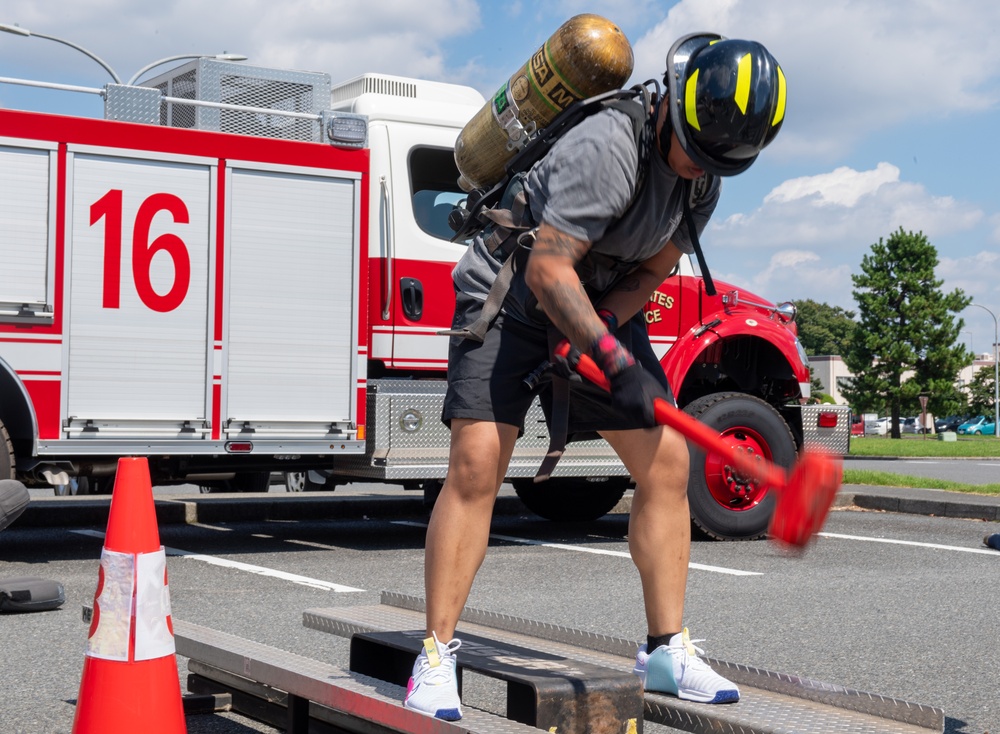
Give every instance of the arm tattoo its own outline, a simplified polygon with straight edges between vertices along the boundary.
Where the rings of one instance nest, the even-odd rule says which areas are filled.
[[[578,282],[575,287],[562,283],[557,283],[540,295],[539,302],[551,320],[574,344],[583,349],[587,348],[606,331],[603,324],[597,316],[582,286]]]
[[[597,315],[575,269],[576,264],[585,257],[590,247],[589,242],[579,240],[549,227],[542,227],[532,249],[531,258],[537,261],[547,275],[533,290],[541,307],[559,330],[579,348],[588,349],[592,343],[606,332],[603,323]]]
[[[552,229],[548,229],[541,234],[534,244],[532,251],[534,256],[549,256],[569,258],[575,264],[580,261],[589,249],[589,244]]]
[[[638,290],[640,286],[640,280],[638,276],[633,274],[630,274],[623,278],[615,287],[616,290],[627,292],[634,292]]]

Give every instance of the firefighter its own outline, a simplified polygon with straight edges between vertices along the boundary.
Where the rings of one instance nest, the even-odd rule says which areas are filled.
[[[486,552],[493,505],[533,396],[538,392],[550,417],[554,381],[545,381],[533,391],[524,388],[524,377],[551,355],[553,329],[597,363],[611,381],[610,394],[577,380],[570,384],[568,433],[578,439],[602,435],[615,450],[636,483],[629,524],[629,549],[640,578],[648,629],[647,642],[639,647],[634,670],[648,691],[665,692],[693,702],[724,703],[740,699],[737,686],[714,672],[696,653],[682,621],[690,545],[690,519],[687,501],[688,453],[684,437],[655,423],[652,405],[657,396],[673,402],[670,387],[648,340],[641,308],[693,245],[684,219],[684,199],[701,189],[690,211],[696,230],[704,229],[718,201],[721,177],[745,171],[779,131],[784,117],[785,79],[774,57],[759,43],[697,33],[677,40],[667,55],[666,94],[650,111],[656,133],[637,143],[629,116],[617,110],[602,110],[569,130],[525,176],[523,185],[534,241],[529,252],[522,248],[513,256],[521,258],[500,311],[482,340],[453,336],[449,351],[448,382],[443,418],[451,430],[450,466],[428,526],[425,555],[427,641],[415,663],[404,704],[447,721],[462,718],[455,671],[455,627]],[[499,265],[479,235],[454,270],[457,330],[477,319]],[[643,143],[653,152],[643,156]]]

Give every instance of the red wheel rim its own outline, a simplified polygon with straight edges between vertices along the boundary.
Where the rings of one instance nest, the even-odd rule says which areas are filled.
[[[740,512],[752,509],[758,505],[768,493],[768,488],[749,478],[735,472],[731,462],[725,457],[714,455],[706,455],[704,468],[705,479],[710,493],[715,501],[728,510]],[[735,449],[772,462],[772,455],[769,445],[759,432],[744,426],[728,428],[721,435],[728,445]]]

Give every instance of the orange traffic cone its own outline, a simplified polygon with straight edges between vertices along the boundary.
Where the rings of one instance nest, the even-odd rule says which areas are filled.
[[[170,612],[165,553],[159,538],[147,459],[143,458],[120,459],[111,504],[73,730],[73,734],[135,734],[186,734]]]

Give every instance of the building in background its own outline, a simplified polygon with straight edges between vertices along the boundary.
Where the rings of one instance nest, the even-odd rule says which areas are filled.
[[[850,378],[854,375],[849,371],[840,355],[809,356],[809,362],[815,376],[823,386],[822,391],[832,397],[837,404],[848,404],[842,393],[843,381]],[[956,381],[957,386],[964,389],[973,379],[976,373],[982,368],[994,369],[994,357],[992,353],[985,352],[977,355],[972,363],[961,370]],[[910,375],[904,373],[904,380]]]
[[[850,379],[853,375],[847,367],[840,355],[809,356],[809,362],[815,376],[823,386],[823,392],[831,396],[836,404],[847,404],[847,400],[841,395],[842,379]]]

